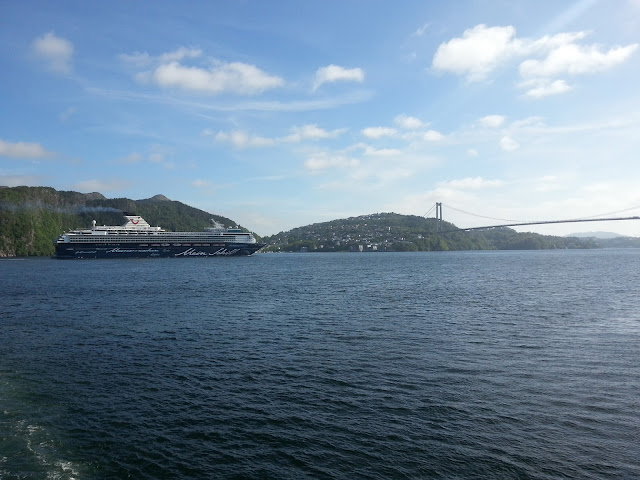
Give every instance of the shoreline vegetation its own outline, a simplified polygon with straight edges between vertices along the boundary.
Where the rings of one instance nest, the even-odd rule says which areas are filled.
[[[600,248],[609,246],[622,247],[640,247],[640,239],[625,237],[606,240],[591,238],[563,237],[518,232],[509,228],[499,228],[483,231],[459,231],[438,235],[438,219],[392,213],[375,213],[300,227],[271,236],[261,237],[255,233],[258,240],[268,243],[263,252],[395,252],[464,250],[519,250]],[[223,216],[206,212],[160,195],[140,200],[121,198],[109,199],[97,192],[85,194],[71,191],[58,191],[50,187],[0,187],[0,257],[49,256],[54,253],[53,240],[60,234],[71,229],[88,228],[94,219],[98,224],[117,225],[122,224],[122,211],[132,211],[142,216],[152,225],[158,225],[170,231],[198,231],[210,225],[213,219],[228,226],[237,225],[234,221]],[[455,230],[457,226],[443,221],[441,230]]]

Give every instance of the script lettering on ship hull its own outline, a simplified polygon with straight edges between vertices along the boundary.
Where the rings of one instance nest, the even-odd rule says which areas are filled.
[[[239,249],[228,250],[225,248],[221,248],[214,252],[208,253],[203,251],[197,250],[194,248],[190,248],[182,252],[175,254],[176,257],[181,256],[229,256],[233,255],[239,251]]]
[[[159,251],[156,249],[151,249],[153,248],[145,249],[129,249],[116,248],[109,250],[105,253],[156,253]]]

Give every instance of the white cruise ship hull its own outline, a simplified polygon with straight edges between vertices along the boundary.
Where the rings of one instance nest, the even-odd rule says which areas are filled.
[[[64,259],[111,258],[165,258],[169,257],[184,258],[227,256],[245,256],[253,254],[266,244],[254,243],[249,244],[241,243],[213,244],[188,244],[172,245],[150,244],[90,244],[90,243],[79,245],[67,243],[56,244],[55,258]]]

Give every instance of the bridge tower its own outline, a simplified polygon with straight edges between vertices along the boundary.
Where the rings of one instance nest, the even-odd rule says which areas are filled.
[[[439,233],[442,229],[442,224],[443,220],[442,213],[442,203],[438,202],[436,204],[436,209],[435,213],[437,222],[437,232]]]

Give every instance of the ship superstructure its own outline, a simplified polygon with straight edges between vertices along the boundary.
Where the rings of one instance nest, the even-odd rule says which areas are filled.
[[[61,235],[54,241],[56,258],[95,258],[140,257],[192,257],[252,255],[266,244],[258,243],[253,235],[238,228],[228,228],[215,221],[212,227],[206,228],[201,232],[171,232],[157,226],[152,226],[139,215],[124,212],[126,222],[120,226],[97,226],[94,219],[91,229],[72,230]]]

